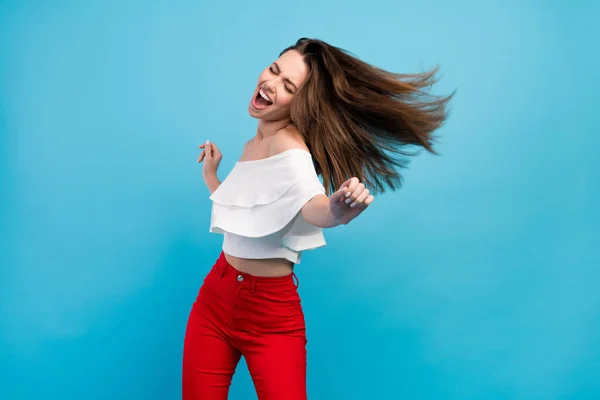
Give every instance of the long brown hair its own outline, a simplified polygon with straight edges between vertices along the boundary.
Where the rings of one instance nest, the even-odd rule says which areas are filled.
[[[413,74],[401,74],[389,72],[366,63],[351,55],[345,50],[315,39],[301,38],[295,44],[283,50],[281,54],[294,49],[302,54],[309,69],[309,75],[304,85],[297,93],[292,105],[291,120],[303,136],[315,162],[317,173],[322,175],[327,194],[337,190],[342,183],[352,176],[358,177],[372,193],[384,192],[387,185],[393,190],[401,187],[403,178],[398,169],[407,167],[409,157],[418,153],[409,151],[409,147],[423,148],[432,153],[437,154],[433,147],[434,138],[433,132],[441,126],[447,117],[446,104],[452,96],[436,97],[428,94],[423,90],[436,82],[437,67],[428,72]]]

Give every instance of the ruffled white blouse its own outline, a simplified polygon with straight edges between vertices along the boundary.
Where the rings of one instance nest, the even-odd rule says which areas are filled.
[[[302,217],[301,208],[316,195],[325,194],[325,188],[318,179],[310,153],[301,149],[291,149],[273,156],[258,160],[237,162],[227,177],[211,195],[212,209],[210,232],[224,234],[223,251],[235,257],[254,259],[277,258],[285,258],[296,264],[300,262],[302,251],[318,248],[326,244],[321,228],[311,225]]]

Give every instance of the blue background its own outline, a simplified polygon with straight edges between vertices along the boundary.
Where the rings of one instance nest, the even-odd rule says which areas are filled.
[[[600,73],[597,45],[600,3],[591,1],[360,1],[252,2],[182,1],[4,1],[0,1],[0,137],[1,221],[0,244],[0,399],[177,399],[180,395],[181,351],[186,318],[203,276],[219,254],[221,237],[208,233],[210,203],[197,161],[198,145],[208,139],[217,143],[224,154],[219,176],[223,179],[241,153],[242,144],[255,133],[255,123],[246,112],[259,72],[300,36],[317,37],[352,51],[364,60],[393,71],[414,72],[441,64],[441,80],[434,92],[444,95],[457,88],[450,119],[441,132],[440,157],[425,154],[413,160],[403,189],[380,196],[369,211],[349,225],[326,232],[328,247],[306,254],[298,270],[309,335],[309,398],[314,399],[600,399],[600,231],[600,182],[598,96]],[[245,364],[240,364],[231,389],[231,400],[256,398]]]

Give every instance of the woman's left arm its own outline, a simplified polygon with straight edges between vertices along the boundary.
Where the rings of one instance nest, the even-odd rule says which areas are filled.
[[[301,211],[303,218],[310,224],[322,228],[331,228],[340,225],[342,222],[337,221],[330,209],[330,205],[331,199],[324,195],[320,194],[311,199],[311,200],[304,205]]]
[[[301,210],[302,215],[305,220],[312,225],[323,228],[329,228],[348,223],[359,215],[374,201],[373,197],[356,176],[341,184],[338,190],[329,197],[322,194],[314,196],[311,200],[306,203]],[[270,144],[270,154],[277,154],[293,148],[298,148],[304,150],[304,146],[298,145],[297,133],[293,127],[288,130],[284,130],[279,134],[274,136]]]
[[[374,200],[373,196],[355,176],[342,184],[339,190],[332,194],[329,198],[324,195],[317,195],[304,205],[301,211],[303,218],[309,223],[315,226],[323,228],[330,228],[348,223],[362,213]]]

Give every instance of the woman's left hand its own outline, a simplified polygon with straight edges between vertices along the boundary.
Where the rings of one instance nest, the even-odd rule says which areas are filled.
[[[336,222],[340,224],[347,224],[359,215],[374,201],[374,198],[357,177],[353,177],[341,185],[340,189],[330,196],[330,210]]]

